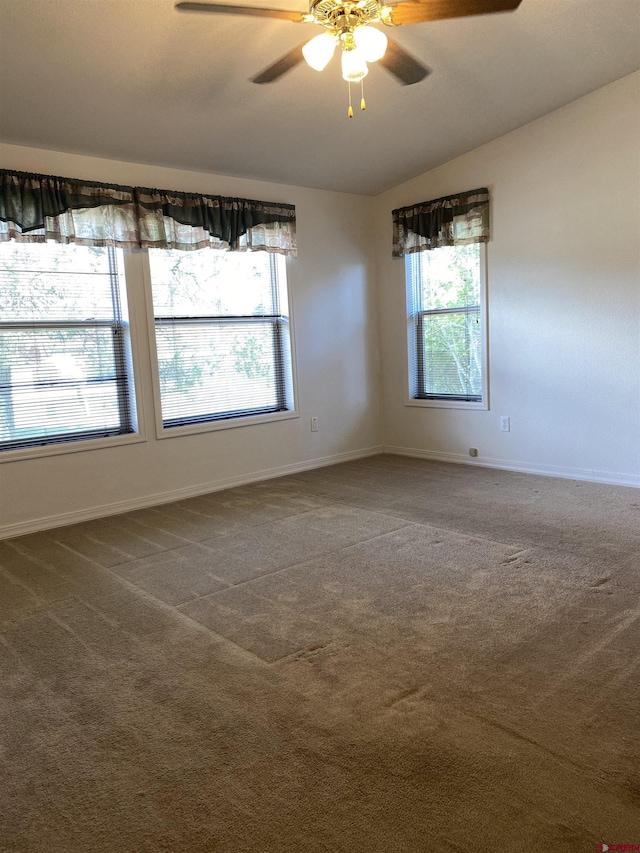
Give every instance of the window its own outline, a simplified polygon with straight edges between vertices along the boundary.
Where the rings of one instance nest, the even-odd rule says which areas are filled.
[[[417,405],[487,408],[485,341],[484,245],[479,242],[466,245],[448,246],[415,252],[406,256],[407,289],[410,404]]]
[[[289,316],[284,257],[264,252],[229,253],[207,250],[187,252],[151,249],[149,255],[158,373],[157,382],[161,410],[159,434],[166,436],[181,427],[180,433],[240,424],[238,419],[260,416],[268,420],[289,415],[294,408]]]
[[[133,395],[133,382],[121,253],[116,250],[69,245],[6,242],[0,245],[0,451],[8,451],[47,446],[134,433],[137,428]]]

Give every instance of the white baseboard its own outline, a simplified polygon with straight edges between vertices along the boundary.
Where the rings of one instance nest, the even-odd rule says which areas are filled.
[[[587,469],[579,469],[550,466],[541,466],[490,458],[479,457],[475,458],[461,454],[447,453],[386,445],[382,448],[384,453],[425,459],[435,461],[492,468],[559,478],[573,479],[599,483],[640,488],[640,475],[634,475],[615,472],[598,471]]]
[[[361,449],[263,470],[221,480],[154,494],[134,499],[96,506],[83,510],[59,514],[11,525],[0,526],[0,540],[45,530],[159,505],[222,490],[314,469],[381,454],[383,450],[382,445]]]

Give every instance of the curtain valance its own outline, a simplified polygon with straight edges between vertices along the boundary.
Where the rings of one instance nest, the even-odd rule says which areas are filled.
[[[48,240],[91,246],[114,246],[124,248],[165,248],[187,250],[206,248],[241,250],[262,250],[288,255],[296,255],[295,207],[291,205],[236,198],[115,185],[0,169],[0,242],[15,238],[19,242],[44,242]]]
[[[449,196],[394,210],[392,214],[393,218],[393,257],[400,257],[410,253],[446,246],[489,241],[489,191],[485,187],[474,190]]]

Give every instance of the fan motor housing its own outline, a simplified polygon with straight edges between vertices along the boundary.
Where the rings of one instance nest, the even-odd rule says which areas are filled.
[[[314,22],[328,29],[335,31],[353,30],[355,27],[380,21],[382,7],[378,0],[367,0],[363,3],[339,2],[339,0],[316,0],[310,6],[310,14],[313,18]]]

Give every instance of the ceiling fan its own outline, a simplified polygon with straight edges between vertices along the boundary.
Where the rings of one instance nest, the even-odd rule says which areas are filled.
[[[515,10],[522,0],[398,0],[386,4],[379,0],[311,0],[308,13],[280,9],[207,2],[178,2],[175,7],[181,11],[239,15],[274,18],[299,23],[311,23],[321,26],[325,31],[307,42],[296,47],[253,78],[252,82],[262,84],[274,82],[304,60],[315,70],[322,71],[332,57],[336,47],[341,47],[342,76],[349,84],[349,117],[353,116],[351,101],[351,83],[362,82],[368,71],[368,63],[378,61],[405,86],[420,82],[430,73],[429,69],[373,25],[380,24],[391,27],[451,18]],[[362,89],[361,109],[365,109],[364,93]]]

